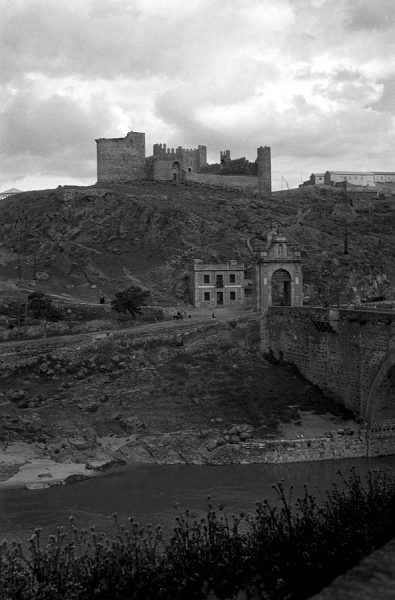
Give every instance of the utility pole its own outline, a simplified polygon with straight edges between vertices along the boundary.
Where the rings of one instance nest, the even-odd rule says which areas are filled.
[[[348,229],[347,222],[345,222],[344,233],[344,255],[348,255]]]
[[[18,280],[20,281],[22,277],[21,278],[22,273],[21,264],[21,225],[19,221],[18,228],[18,251],[17,249],[18,255],[18,261],[17,265],[18,273]]]
[[[27,339],[27,323],[28,305],[28,299],[27,295],[25,301],[24,320],[24,339]]]
[[[36,279],[37,269],[37,261],[36,256],[37,252],[37,248],[35,247],[33,251],[33,279]]]
[[[21,338],[21,313],[20,308],[21,310],[20,303],[20,292],[18,288],[17,301],[17,318],[18,336],[18,340],[22,339]]]

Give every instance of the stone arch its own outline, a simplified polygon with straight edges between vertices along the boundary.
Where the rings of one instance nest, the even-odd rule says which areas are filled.
[[[372,383],[367,400],[366,406],[365,417],[368,422],[373,422],[383,420],[395,420],[395,392],[393,398],[392,406],[386,406],[385,400],[388,400],[388,393],[391,389],[391,384],[395,391],[394,385],[395,379],[395,350],[389,353],[381,363]]]
[[[286,269],[280,268],[275,270],[272,274],[271,279],[271,304],[274,306],[291,306],[291,283],[292,279],[290,273]]]
[[[174,161],[172,165],[172,176],[173,180],[178,180],[180,179],[181,169],[180,164],[178,161]]]

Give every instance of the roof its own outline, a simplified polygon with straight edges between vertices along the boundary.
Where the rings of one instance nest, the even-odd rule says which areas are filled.
[[[14,188],[13,188],[0,192],[0,194],[9,194],[22,193],[22,191],[18,189]]]
[[[378,171],[380,172],[376,171],[372,171],[373,174],[378,175],[390,175],[395,176],[395,172],[388,172]]]
[[[375,174],[371,171],[362,172],[358,171],[342,171],[332,170],[328,170],[327,172],[332,174],[347,175],[367,175],[365,176],[371,175]]]

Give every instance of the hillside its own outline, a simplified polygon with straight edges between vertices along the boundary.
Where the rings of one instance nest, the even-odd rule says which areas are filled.
[[[1,289],[7,293],[14,289],[18,274],[18,251],[20,255],[20,273],[26,287],[36,271],[40,280],[37,286],[44,291],[67,294],[75,298],[96,301],[102,293],[110,297],[116,288],[122,288],[133,282],[152,289],[154,303],[166,305],[187,301],[187,269],[194,257],[213,262],[236,258],[251,268],[255,261],[246,241],[256,250],[262,245],[273,221],[278,223],[291,243],[297,244],[302,252],[305,283],[313,284],[312,301],[350,302],[358,295],[363,298],[389,294],[395,279],[395,204],[391,198],[362,201],[330,189],[317,190],[309,189],[274,193],[270,199],[258,199],[240,192],[195,184],[175,186],[171,183],[143,182],[139,184],[63,188],[23,193],[4,200],[0,206],[0,273]]]

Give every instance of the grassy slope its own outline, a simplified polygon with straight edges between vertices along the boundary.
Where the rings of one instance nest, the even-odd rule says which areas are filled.
[[[327,191],[323,194],[313,190],[293,190],[273,194],[271,199],[258,200],[232,191],[198,185],[190,187],[148,182],[141,185],[118,185],[105,188],[75,188],[74,198],[67,202],[62,202],[62,189],[26,193],[4,202],[0,208],[0,240],[4,257],[0,257],[0,277],[3,281],[16,276],[18,240],[20,230],[23,278],[31,279],[33,271],[33,248],[37,247],[37,268],[49,273],[51,278],[40,286],[46,291],[65,291],[65,284],[74,285],[67,291],[76,297],[96,300],[100,292],[111,295],[115,287],[123,287],[130,282],[136,282],[154,289],[154,300],[160,303],[171,303],[187,299],[187,268],[194,257],[213,262],[236,257],[252,267],[254,260],[245,242],[250,239],[252,246],[258,249],[273,220],[279,222],[289,241],[301,247],[304,263],[304,278],[306,283],[314,283],[316,292],[324,299],[347,301],[353,298],[352,287],[356,287],[362,296],[376,293],[381,274],[385,273],[391,281],[394,277],[395,238],[392,234],[395,223],[395,206],[391,206],[391,200],[372,200],[370,208],[355,206],[339,192]],[[344,234],[347,223],[349,255],[344,255]]]

